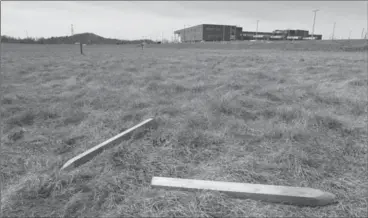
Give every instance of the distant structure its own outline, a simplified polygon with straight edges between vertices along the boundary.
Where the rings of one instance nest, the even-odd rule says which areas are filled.
[[[313,22],[312,33],[312,37],[314,37],[314,33],[316,18],[316,14],[319,10],[320,9],[315,9],[314,11],[313,9],[314,17]]]
[[[71,36],[75,35],[74,34],[74,28],[72,23],[71,25]]]
[[[255,31],[243,31],[244,28],[233,25],[202,24],[195,26],[186,28],[175,31],[174,34],[177,35],[181,42],[191,42],[214,41],[223,41],[246,40],[255,40],[253,39],[265,40],[321,40],[323,35],[316,34],[310,35],[308,30],[293,30],[289,29],[285,30],[275,30],[271,32],[259,32],[258,29],[254,32]]]
[[[334,41],[335,33],[336,22],[334,22],[332,35],[331,37],[332,41],[333,39]]]
[[[175,31],[174,34],[177,35],[181,42],[190,42],[211,41],[224,41],[237,40],[241,40],[242,29],[243,28],[232,25],[224,25],[206,24],[196,25],[198,26],[189,27]]]

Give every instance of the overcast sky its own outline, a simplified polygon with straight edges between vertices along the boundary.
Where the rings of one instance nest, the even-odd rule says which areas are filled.
[[[24,1],[14,1],[10,2],[1,2],[1,34],[19,37],[26,37],[27,32],[30,37],[40,37],[63,36],[71,34],[71,24],[73,24],[75,33],[91,32],[101,36],[122,39],[139,39],[144,36],[153,40],[161,39],[162,35],[166,38],[171,39],[174,30],[180,29],[186,26],[195,25],[204,23],[236,25],[243,27],[243,31],[256,31],[256,20],[259,20],[259,31],[272,31],[276,29],[303,29],[311,31],[313,23],[313,10],[318,9],[316,20],[315,33],[323,34],[324,39],[330,38],[333,28],[333,23],[336,22],[335,36],[348,38],[351,30],[351,38],[360,38],[364,27],[367,31],[367,17],[368,3],[364,1],[235,1],[191,1],[183,2],[125,1],[89,1],[60,1],[36,2]]]

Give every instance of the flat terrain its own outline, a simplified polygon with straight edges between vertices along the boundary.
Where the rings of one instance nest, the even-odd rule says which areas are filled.
[[[283,51],[318,51],[333,52],[350,51],[348,52],[364,51],[368,52],[368,41],[361,39],[356,39],[352,40],[322,40],[310,41],[306,40],[296,41],[242,41],[224,42],[226,43],[218,42],[210,42],[198,43],[190,44],[192,43],[166,44],[153,44],[147,46],[154,48],[174,48],[183,49],[187,48],[208,49],[224,49],[228,50],[235,49],[233,50],[246,49],[259,49]]]
[[[279,49],[209,49],[148,46],[144,51],[135,46],[85,46],[85,56],[79,55],[78,45],[24,45],[2,44],[1,51],[1,184],[1,217],[123,217],[132,216],[257,217],[363,217],[367,215],[368,199],[367,149],[368,89],[367,54],[363,52],[292,51]],[[223,181],[311,187],[330,192],[337,196],[338,204],[318,208],[300,207],[234,199],[215,192],[185,192],[160,190],[149,188],[152,176],[160,176]],[[59,172],[59,168],[70,158],[154,115],[159,126],[144,135],[140,134],[101,154],[92,161],[69,173]]]

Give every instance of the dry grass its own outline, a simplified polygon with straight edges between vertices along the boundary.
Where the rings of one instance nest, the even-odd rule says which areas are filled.
[[[1,147],[1,217],[43,216],[48,217],[116,217],[136,216],[255,217],[364,217],[367,213],[367,81],[366,53],[280,51],[272,50],[237,50],[150,48],[142,51],[138,48],[119,46],[85,46],[86,57],[78,55],[78,47],[66,45],[16,45],[4,44],[2,48],[1,121],[2,126]],[[237,200],[218,193],[208,192],[195,193],[150,189],[151,176],[160,176],[310,187],[324,190],[336,194],[339,204],[317,208],[289,206],[246,200]],[[124,142],[70,173],[61,173],[57,171],[67,159],[152,116],[156,116],[159,124],[158,128],[141,137]]]
[[[152,44],[147,46],[153,48],[161,47],[171,48],[173,47],[181,49],[189,48],[206,49],[233,49],[237,50],[242,49],[261,49],[272,50],[303,51],[313,51],[336,52],[345,51],[349,52],[368,51],[368,40],[360,39],[355,39],[351,40],[319,40],[311,41],[307,40],[295,41],[237,41],[221,43],[215,42],[209,42],[197,43],[193,44],[187,43],[181,44],[181,43],[173,45],[171,44]]]

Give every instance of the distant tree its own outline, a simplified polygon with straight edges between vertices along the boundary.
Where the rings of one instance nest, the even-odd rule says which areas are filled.
[[[38,39],[37,42],[39,44],[45,44],[45,38],[42,37]]]

